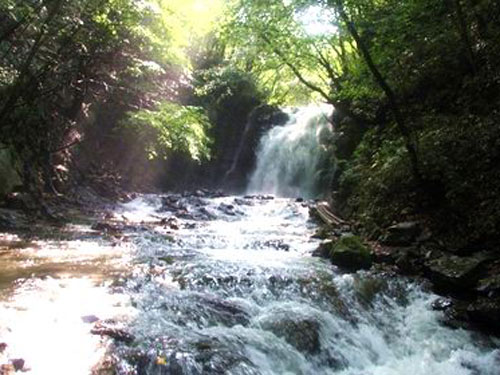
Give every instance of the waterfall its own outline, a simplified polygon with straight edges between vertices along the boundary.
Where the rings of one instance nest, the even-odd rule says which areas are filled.
[[[277,126],[271,129],[262,137],[257,152],[257,163],[255,171],[251,177],[248,189],[248,193],[259,193],[272,194],[284,197],[295,197],[314,198],[319,196],[329,185],[333,172],[334,164],[330,159],[329,145],[332,145],[333,130],[328,118],[332,110],[332,106],[322,105],[304,107],[287,111],[290,120],[283,126]]]

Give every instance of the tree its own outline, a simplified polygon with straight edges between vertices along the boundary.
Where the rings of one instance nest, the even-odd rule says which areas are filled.
[[[182,30],[196,28],[187,16],[193,9],[195,1],[88,0],[76,2],[65,0],[24,1],[0,0],[0,10],[3,18],[0,33],[0,142],[13,149],[24,166],[22,172],[26,186],[35,192],[43,185],[53,191],[54,155],[59,155],[80,143],[91,127],[102,127],[101,136],[112,131],[129,112],[144,109],[162,114],[164,101],[178,101],[188,76],[188,60],[184,50],[191,38],[207,28],[203,22],[198,22],[197,32],[183,34]],[[94,125],[93,118],[101,118],[104,111],[110,123]],[[207,26],[212,17],[205,17]]]
[[[416,145],[412,136],[411,132],[406,123],[394,91],[390,86],[376,65],[369,50],[363,41],[356,27],[349,17],[347,13],[342,0],[332,0],[337,10],[339,15],[355,42],[359,51],[376,82],[386,95],[397,126],[405,142],[405,146],[410,160],[413,176],[418,185],[422,187],[423,179],[420,169]]]

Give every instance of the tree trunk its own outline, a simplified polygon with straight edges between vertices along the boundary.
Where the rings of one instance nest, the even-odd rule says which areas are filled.
[[[421,186],[423,185],[423,178],[420,170],[416,145],[412,138],[410,129],[406,126],[404,117],[401,111],[395,94],[375,64],[368,49],[362,40],[356,28],[349,18],[343,6],[342,0],[335,0],[340,17],[346,25],[349,32],[356,43],[361,54],[376,82],[383,91],[387,97],[389,106],[393,114],[397,127],[404,139],[405,145],[410,161],[411,170],[416,183]]]
[[[461,0],[454,0],[455,8],[458,25],[461,38],[466,52],[469,65],[472,72],[476,75],[477,69],[475,59],[475,55],[472,46],[470,34],[468,30],[467,22],[462,7]]]

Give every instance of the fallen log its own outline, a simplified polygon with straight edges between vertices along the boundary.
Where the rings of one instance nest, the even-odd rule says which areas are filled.
[[[325,224],[332,226],[344,225],[348,224],[348,222],[340,218],[331,212],[328,203],[324,201],[317,203],[314,210],[317,217]]]

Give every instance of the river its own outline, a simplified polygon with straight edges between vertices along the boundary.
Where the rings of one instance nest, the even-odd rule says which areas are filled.
[[[193,195],[170,195],[166,196],[142,196],[127,204],[117,206],[108,219],[109,226],[92,230],[89,223],[60,228],[65,237],[25,243],[11,235],[4,235],[4,248],[9,241],[11,248],[0,255],[0,266],[4,272],[0,308],[0,341],[8,344],[4,357],[24,359],[29,375],[88,374],[106,362],[119,374],[325,374],[352,375],[498,375],[500,366],[499,341],[493,338],[443,325],[441,313],[430,308],[437,296],[418,283],[386,272],[362,271],[354,274],[344,273],[324,260],[310,256],[319,241],[311,238],[316,226],[309,220],[307,203],[267,196],[210,198]],[[115,340],[90,333],[103,326],[114,333]]]
[[[431,309],[436,297],[423,283],[380,270],[346,273],[312,254],[320,242],[312,237],[317,227],[309,218],[309,202],[296,197],[315,197],[328,187],[334,170],[327,147],[334,132],[323,107],[307,108],[289,112],[290,120],[286,125],[274,127],[263,137],[257,155],[256,170],[249,182],[252,196],[224,196],[200,191],[190,194],[143,195],[126,204],[120,204],[103,212],[100,219],[84,217],[60,227],[33,226],[28,232],[0,234],[0,374],[13,374],[16,369],[35,375],[195,375],[199,374],[268,375],[281,374],[384,375],[500,375],[500,341],[496,338],[445,326],[442,312]],[[264,194],[272,193],[285,199]]]

